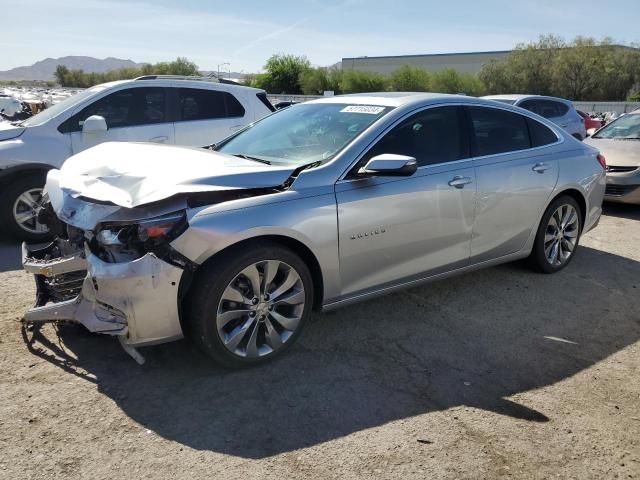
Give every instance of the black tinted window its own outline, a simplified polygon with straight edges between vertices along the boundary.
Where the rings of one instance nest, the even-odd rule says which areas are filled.
[[[547,145],[553,143],[555,143],[558,139],[555,133],[550,129],[544,125],[534,120],[528,118],[527,121],[532,146],[535,147]]]
[[[488,155],[520,150],[530,148],[529,136],[525,117],[521,115],[503,110],[491,108],[479,107],[470,107],[469,111],[474,131],[475,143],[478,156]]]
[[[457,160],[468,157],[468,150],[461,126],[462,122],[462,110],[457,107],[440,107],[426,110],[412,116],[397,126],[384,136],[366,155],[366,159],[385,153],[405,155],[416,158],[419,166]]]
[[[521,103],[519,106],[535,113],[546,118],[554,118],[562,116],[566,114],[569,107],[565,104],[560,102],[549,100],[528,100]]]
[[[179,89],[179,99],[180,119],[183,121],[238,117],[244,116],[245,110],[236,98],[231,93],[218,91],[198,89]]]
[[[167,122],[165,90],[161,87],[145,87],[143,88],[131,88],[112,93],[88,106],[61,125],[61,132],[81,131],[83,121],[90,116],[97,115],[104,117],[109,128],[126,127]]]

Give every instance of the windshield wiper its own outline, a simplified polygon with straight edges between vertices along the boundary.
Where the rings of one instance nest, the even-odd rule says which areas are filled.
[[[261,163],[269,165],[271,165],[271,162],[267,160],[242,154],[233,154],[233,156],[241,158],[248,160],[252,160]]]

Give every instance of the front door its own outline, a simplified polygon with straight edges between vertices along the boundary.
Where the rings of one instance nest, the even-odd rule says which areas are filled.
[[[475,172],[469,156],[463,113],[460,107],[445,106],[426,109],[401,122],[387,133],[372,147],[349,175],[335,185],[338,208],[340,266],[343,295],[358,293],[466,266],[469,261],[471,235],[474,217],[475,187]],[[358,178],[357,171],[369,158],[382,153],[408,155],[417,159],[418,171],[410,177],[386,177]]]
[[[168,104],[165,88],[159,87],[133,87],[117,91],[99,99],[71,117],[71,137],[72,149],[74,154],[103,142],[112,141],[124,141],[147,142],[174,144],[174,126],[168,113]],[[107,131],[96,133],[83,133],[82,128],[83,121],[91,115],[98,115],[105,118],[107,125]]]

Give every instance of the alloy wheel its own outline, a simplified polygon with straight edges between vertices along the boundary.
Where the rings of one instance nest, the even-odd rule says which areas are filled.
[[[292,267],[284,262],[276,260],[266,260],[251,264],[235,276],[225,289],[219,303],[216,319],[216,324],[219,337],[227,350],[240,357],[253,358],[265,356],[280,349],[289,339],[297,329],[303,315],[306,297],[302,280],[298,272]]]
[[[545,234],[544,243],[545,259],[553,266],[560,266],[566,263],[574,252],[578,239],[580,228],[580,218],[578,213],[572,205],[566,204],[558,207],[549,220]]]
[[[48,228],[37,220],[38,213],[42,207],[43,197],[43,188],[33,188],[24,192],[15,200],[13,208],[13,216],[15,221],[18,226],[27,232],[34,234],[44,234],[48,232]]]

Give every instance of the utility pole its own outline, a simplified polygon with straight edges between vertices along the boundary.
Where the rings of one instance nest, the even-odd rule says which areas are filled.
[[[223,62],[225,63],[218,64],[217,67],[217,77],[220,78],[220,67],[227,65],[230,69],[230,63],[228,62]]]

